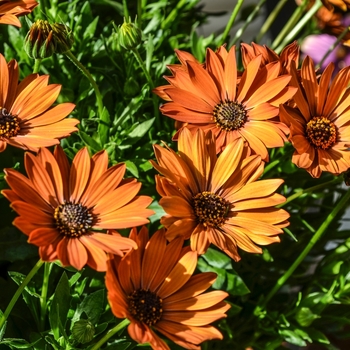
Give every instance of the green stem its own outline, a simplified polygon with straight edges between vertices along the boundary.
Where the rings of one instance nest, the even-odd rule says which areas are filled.
[[[44,262],[40,259],[26,277],[16,291],[2,316],[0,320],[0,330],[1,330],[13,308],[19,297],[22,293],[24,289],[28,284],[43,264]]]
[[[341,209],[345,208],[345,205],[350,198],[350,191],[349,189],[337,204],[330,214],[328,215],[326,219],[315,233],[307,245],[299,256],[281,278],[279,278],[277,282],[265,299],[261,307],[259,308],[265,308],[265,307],[269,301],[276,293],[285,283],[304,259],[325,231]]]
[[[324,188],[329,186],[330,185],[341,181],[342,179],[341,177],[337,177],[335,178],[322,184],[317,185],[304,190],[297,191],[297,192],[287,198],[287,200],[283,203],[277,206],[279,208],[284,206],[295,199],[299,197],[303,194],[312,192],[317,191]]]
[[[142,26],[142,15],[143,9],[142,4],[142,0],[137,0],[137,23],[139,28],[143,27]]]
[[[40,310],[41,308],[40,317],[40,330],[44,332],[45,324],[45,320],[47,309],[47,296],[48,288],[49,278],[51,267],[52,265],[49,263],[45,263],[44,266],[44,272],[42,288],[40,302]]]
[[[33,69],[33,73],[38,73],[39,71],[42,59],[35,59],[34,67]]]
[[[323,5],[321,1],[322,0],[316,0],[313,6],[310,10],[308,10],[304,17],[303,17],[293,26],[285,37],[284,37],[282,42],[279,47],[277,47],[275,51],[279,54],[283,49],[286,45],[290,43],[310,20],[321,7]]]
[[[300,18],[308,3],[308,0],[303,0],[303,1],[300,6],[299,5],[288,21],[273,42],[271,46],[273,49],[277,47],[290,31],[296,24]]]
[[[129,23],[129,14],[127,6],[127,1],[125,0],[123,0],[123,7],[124,17],[127,23],[128,21]]]
[[[41,9],[40,14],[41,12],[40,18],[45,19],[47,19],[47,8],[50,8],[47,5],[47,1],[45,0],[41,0],[40,3],[40,11]]]
[[[92,76],[82,63],[77,59],[71,51],[68,51],[64,53],[82,72],[87,78],[89,81],[95,92],[96,97],[98,106],[99,117],[100,116],[101,118],[103,110],[103,105],[102,96],[96,82]]]
[[[231,16],[222,35],[218,44],[218,46],[220,46],[224,44],[234,23],[240,9],[244,2],[244,0],[238,0],[237,4],[236,5],[231,14]]]
[[[278,2],[278,3],[265,21],[259,33],[256,38],[255,42],[257,42],[258,43],[270,28],[273,23],[276,19],[278,15],[282,9],[285,4],[286,4],[288,0],[282,0]]]
[[[237,42],[241,37],[244,32],[248,26],[255,18],[257,14],[263,5],[266,1],[267,0],[260,0],[258,4],[256,5],[254,9],[250,14],[244,23],[244,25],[238,30],[237,31],[235,36],[233,39],[231,44],[229,45],[231,46]]]
[[[133,48],[132,51],[138,63],[141,67],[145,75],[149,85],[152,91],[154,88],[154,84],[150,74],[149,73],[146,67],[144,62],[141,57],[137,48]],[[158,129],[160,130],[161,126],[159,116],[159,108],[158,103],[157,96],[151,92],[154,109],[154,112]]]
[[[337,40],[333,43],[317,65],[316,68],[320,68],[321,67],[323,63],[329,55],[334,49],[342,40],[346,34],[350,31],[350,27],[346,27],[343,31],[337,38]]]
[[[125,319],[122,321],[108,332],[104,335],[104,337],[99,340],[90,350],[96,350],[98,349],[104,344],[115,334],[120,330],[126,327],[130,322],[128,319]]]
[[[188,0],[181,0],[177,2],[177,4],[169,14],[166,19],[162,22],[161,27],[164,30],[168,29],[172,24],[178,15],[178,13],[183,6],[186,5],[187,1]]]

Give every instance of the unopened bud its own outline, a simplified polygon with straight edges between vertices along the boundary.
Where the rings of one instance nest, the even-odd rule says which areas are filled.
[[[34,22],[26,36],[24,46],[25,50],[30,58],[39,59],[50,57],[55,53],[63,53],[70,50],[74,42],[74,38],[71,30],[65,25],[58,23],[51,24],[45,20],[38,20]]]
[[[80,343],[84,344],[91,341],[93,339],[95,332],[95,328],[93,324],[88,320],[84,319],[78,320],[80,321],[75,322],[72,328],[72,334],[75,340],[76,340]]]
[[[129,50],[135,49],[142,41],[142,33],[141,31],[135,23],[129,21],[129,22],[124,20],[124,22],[121,26],[116,29],[117,31],[119,44],[126,49]]]

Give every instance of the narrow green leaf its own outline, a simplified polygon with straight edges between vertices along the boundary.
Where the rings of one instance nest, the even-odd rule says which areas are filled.
[[[148,131],[151,127],[155,120],[155,118],[151,118],[151,119],[144,122],[138,125],[129,133],[128,138],[132,139],[136,138],[138,139],[144,136]]]
[[[104,146],[109,140],[109,136],[110,120],[110,115],[107,108],[105,107],[104,106],[102,114],[100,117],[98,128],[98,133],[100,141],[100,144]]]
[[[132,161],[128,160],[125,161],[125,162],[127,170],[130,171],[130,172],[134,177],[139,178],[139,174],[137,166]]]
[[[49,317],[50,324],[56,341],[60,336],[60,324],[64,329],[67,319],[67,315],[69,310],[71,298],[70,291],[69,281],[66,272],[64,271],[57,285],[50,308]]]
[[[96,30],[97,24],[99,19],[98,15],[87,27],[84,32],[83,37],[83,41],[93,38],[94,35]]]
[[[92,149],[92,151],[97,152],[101,150],[102,150],[102,148],[100,144],[84,132],[81,129],[79,132],[79,135],[84,143],[86,145]]]

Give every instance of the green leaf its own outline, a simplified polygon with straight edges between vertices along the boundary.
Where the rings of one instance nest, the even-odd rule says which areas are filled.
[[[166,213],[163,208],[159,205],[158,201],[153,201],[148,208],[154,211],[156,213],[149,218],[152,223],[158,221],[162,216],[166,215]]]
[[[72,319],[72,323],[77,322],[84,311],[91,323],[96,324],[104,310],[105,290],[101,289],[86,296],[82,302],[77,308],[75,313]]]
[[[154,49],[153,36],[154,35],[150,34],[148,35],[148,39],[144,46],[145,46],[146,52],[146,59],[145,66],[146,64],[146,69],[149,73],[153,56]]]
[[[315,314],[307,307],[301,307],[297,312],[295,316],[296,321],[302,326],[306,327],[310,326],[315,319],[320,318],[320,316],[316,314]]]
[[[202,256],[210,266],[220,268],[228,269],[232,269],[232,262],[230,258],[225,254],[214,249],[210,248],[208,248],[207,252]]]
[[[308,328],[308,333],[312,340],[321,343],[326,344],[330,344],[329,340],[328,339],[323,333],[316,329],[312,328]]]
[[[38,255],[38,249],[36,246],[32,245],[27,242],[28,237],[21,232],[17,228],[13,227],[6,227],[0,230],[0,252],[1,260],[6,260],[12,262],[20,260],[25,260],[29,258],[34,257]]]
[[[239,295],[239,296],[248,294],[250,291],[242,279],[238,274],[229,272],[230,271],[226,271],[226,276],[227,282],[226,291],[232,295]]]
[[[128,138],[133,139],[139,139],[146,134],[151,127],[155,120],[154,116],[153,118],[142,123],[138,125],[128,134]]]
[[[296,333],[291,330],[285,329],[281,330],[279,330],[279,334],[284,337],[285,340],[290,343],[294,345],[301,346],[306,346],[307,344],[300,335]]]
[[[85,131],[79,130],[79,133],[78,133],[85,145],[86,145],[92,149],[92,151],[97,152],[101,150],[102,150],[102,148],[100,144],[91,137],[84,132]]]
[[[57,341],[50,336],[45,336],[45,341],[50,344],[53,348],[55,350],[68,350],[64,348],[57,342]]]
[[[25,288],[22,293],[23,300],[24,300],[32,315],[37,325],[39,323],[40,314],[39,316],[40,305],[40,301],[39,301],[41,296],[35,291],[34,287],[31,287],[35,284],[31,281]],[[19,285],[23,282],[26,276],[22,274],[17,272],[9,271],[8,273],[12,279],[12,280]]]
[[[57,285],[50,307],[49,317],[50,323],[54,336],[56,341],[60,336],[61,330],[64,329],[67,319],[67,315],[69,310],[71,298],[69,281],[66,272],[64,271]]]
[[[125,350],[129,348],[132,344],[131,342],[124,339],[120,339],[116,340],[111,344],[104,349],[105,350]],[[142,346],[141,343],[140,346]]]
[[[100,144],[104,146],[108,141],[109,140],[109,136],[110,120],[110,115],[106,107],[104,107],[103,110],[102,114],[100,117],[99,123],[98,126],[98,133],[100,141]]]
[[[5,322],[0,330],[0,344],[2,340],[5,333],[7,322],[6,320]],[[0,308],[0,319],[2,318],[3,314],[2,310]]]
[[[97,24],[99,19],[98,15],[87,27],[84,31],[83,37],[83,41],[85,41],[93,38],[96,30]]]
[[[225,290],[232,295],[244,295],[250,293],[250,291],[245,284],[242,279],[231,267],[231,260],[227,256],[221,253],[209,248],[206,254],[199,258],[197,266],[200,271],[205,272],[209,271],[217,273],[217,278],[215,282],[212,287],[215,289]],[[228,269],[223,268],[215,267],[215,265],[220,266],[228,266]],[[210,258],[209,260],[207,254],[210,249],[211,251],[209,254]],[[219,259],[215,261],[215,255]],[[227,257],[229,260],[227,262]]]
[[[33,345],[34,345],[40,341],[40,339],[32,343],[28,343],[25,339],[9,338],[6,338],[1,341],[2,346],[3,345],[6,345],[10,347],[12,349],[34,349]]]
[[[81,276],[83,271],[80,271],[76,272],[69,280],[69,284],[71,288],[77,281],[78,281]]]
[[[127,170],[130,171],[130,172],[134,177],[139,178],[139,174],[137,166],[131,161],[130,160],[126,160],[125,162]]]

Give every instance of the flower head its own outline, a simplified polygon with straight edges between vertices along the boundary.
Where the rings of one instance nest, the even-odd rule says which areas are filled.
[[[38,19],[31,27],[25,38],[24,48],[29,57],[36,59],[49,57],[56,53],[64,53],[70,50],[74,42],[73,32],[65,25],[58,23],[50,24],[49,21]]]
[[[149,241],[147,228],[143,227],[139,233],[134,228],[130,234],[130,238],[134,239],[138,246],[138,250],[132,250],[122,259],[116,256],[108,262],[106,277],[106,284],[108,292],[108,298],[113,314],[119,318],[128,318],[131,322],[128,328],[129,336],[139,343],[149,342],[153,349],[169,349],[166,343],[156,334],[155,330],[186,349],[200,349],[199,344],[204,341],[212,339],[222,339],[222,335],[211,323],[226,316],[225,312],[231,307],[223,300],[228,294],[222,291],[215,291],[204,293],[216,280],[216,274],[209,272],[192,276],[197,264],[197,253],[182,247],[184,241],[180,238],[167,244],[164,234],[164,229],[156,232]]]
[[[304,168],[314,177],[319,178],[323,170],[336,174],[346,171],[350,166],[350,153],[348,149],[350,142],[350,91],[348,87],[350,76],[350,67],[343,68],[334,78],[330,85],[330,82],[334,68],[332,63],[328,65],[321,76],[317,80],[313,60],[307,56],[303,61],[300,79],[296,73],[295,69],[292,70],[293,78],[291,83],[299,88],[294,98],[297,107],[281,106],[280,118],[290,127],[289,139],[295,149],[292,160],[299,168]]]
[[[290,70],[291,62],[295,62],[295,64],[298,68],[299,60],[299,54],[300,49],[298,43],[295,41],[283,49],[280,56],[275,52],[271,49],[265,45],[263,46],[258,44],[252,43],[249,45],[245,43],[241,44],[242,59],[244,67],[248,67],[247,66],[251,60],[260,55],[262,55],[261,67],[269,63],[278,61],[281,63],[280,70],[280,74],[290,74]]]
[[[242,139],[238,139],[229,144],[218,158],[215,153],[215,141],[210,133],[205,134],[199,129],[194,136],[185,128],[180,135],[178,144],[179,154],[171,150],[155,145],[155,153],[158,163],[152,162],[153,166],[165,177],[157,176],[157,191],[162,197],[159,203],[168,214],[161,219],[161,223],[167,228],[166,237],[170,241],[179,236],[190,240],[191,248],[200,254],[204,254],[211,243],[215,245],[236,261],[240,259],[237,247],[252,253],[261,253],[261,248],[255,244],[265,245],[275,242],[279,242],[278,234],[283,232],[281,228],[288,225],[287,220],[289,215],[286,211],[273,207],[284,202],[286,198],[274,192],[284,181],[277,179],[255,181],[262,175],[264,166],[259,155],[246,157]]]
[[[34,8],[39,5],[36,0],[0,0],[0,24],[11,24],[21,28],[21,24],[17,17],[25,15],[31,13]]]
[[[48,85],[49,75],[40,76],[37,74],[30,74],[18,84],[19,70],[16,60],[12,60],[7,64],[5,59],[0,53],[0,152],[4,151],[8,144],[17,147],[37,152],[40,147],[48,147],[59,143],[59,139],[68,136],[73,132],[79,130],[74,126],[80,122],[76,119],[70,118],[64,118],[74,109],[75,105],[71,103],[63,103],[50,108],[57,98],[61,89],[61,85],[55,84]]]
[[[154,212],[145,208],[151,203],[152,199],[146,196],[137,196],[141,186],[135,179],[122,180],[126,169],[124,164],[118,164],[108,169],[108,157],[106,151],[101,151],[90,158],[86,148],[81,149],[75,156],[71,166],[61,147],[57,146],[53,154],[45,148],[41,148],[39,153],[35,156],[29,152],[25,154],[25,167],[28,178],[13,169],[5,169],[6,180],[11,189],[2,191],[3,195],[11,201],[11,207],[20,215],[14,220],[13,224],[28,236],[28,242],[39,246],[39,253],[42,260],[47,261],[53,261],[59,259],[64,266],[70,265],[78,269],[87,265],[99,271],[105,271],[107,256],[106,252],[121,255],[126,251],[137,247],[133,241],[123,237],[113,231],[107,234],[100,230],[126,228],[144,224],[148,222],[147,218]]]
[[[221,46],[217,52],[207,49],[206,61],[204,66],[195,61],[187,60],[181,64],[187,68],[175,69],[173,77],[166,77],[170,85],[163,86],[156,88],[154,92],[169,101],[160,108],[163,114],[183,123],[193,132],[199,128],[207,132],[211,130],[216,137],[216,152],[220,152],[229,144],[238,139],[243,139],[250,152],[261,155],[263,160],[268,161],[267,148],[283,146],[287,129],[285,125],[274,119],[278,114],[278,106],[291,98],[295,92],[295,88],[287,86],[290,80],[290,75],[279,76],[280,70],[280,62],[273,62],[261,67],[262,55],[257,56],[249,62],[241,77],[238,77],[236,63],[235,46],[228,51]]]

